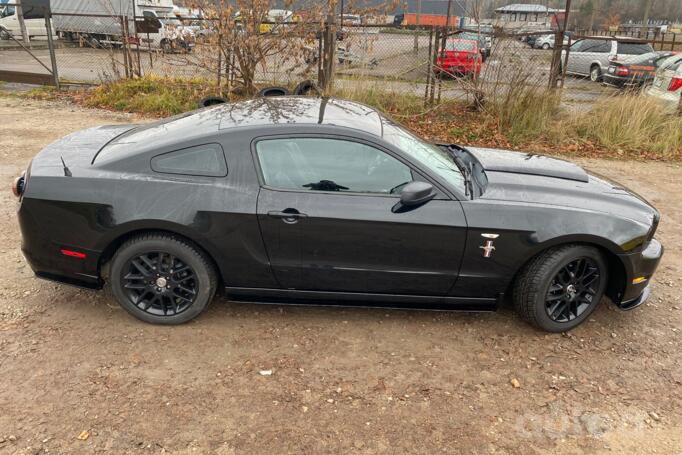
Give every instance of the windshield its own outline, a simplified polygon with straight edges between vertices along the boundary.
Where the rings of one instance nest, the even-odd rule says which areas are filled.
[[[675,56],[670,57],[659,64],[659,69],[662,70],[670,69],[674,69],[676,64],[680,61],[682,60],[682,56],[678,55],[673,55]]]
[[[167,26],[169,25],[178,26],[182,25],[181,21],[176,17],[160,16],[159,15],[159,19],[162,24]]]
[[[655,52],[649,52],[644,54],[643,54],[633,57],[631,57],[625,60],[625,63],[643,63],[649,60],[655,60],[658,54]]]
[[[384,118],[383,121],[383,138],[428,168],[460,191],[464,192],[464,178],[458,167],[449,153],[437,146],[427,143],[405,129],[389,120]]]
[[[623,55],[639,55],[652,52],[654,51],[653,47],[647,43],[638,43],[618,42],[618,49],[617,53]]]
[[[475,50],[476,46],[476,42],[469,40],[461,40],[458,39],[449,41],[446,45],[446,51],[468,51],[470,52]]]

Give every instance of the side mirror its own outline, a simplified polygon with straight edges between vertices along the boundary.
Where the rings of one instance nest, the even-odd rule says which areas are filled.
[[[434,198],[436,194],[432,185],[426,182],[414,181],[405,186],[400,193],[400,201],[392,208],[392,212],[399,213],[423,204]]]

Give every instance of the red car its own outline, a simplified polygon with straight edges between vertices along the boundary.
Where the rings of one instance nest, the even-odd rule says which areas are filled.
[[[437,71],[444,72],[449,74],[466,75],[471,76],[480,74],[482,59],[477,40],[454,39],[446,42],[446,47],[444,52],[439,51],[436,67]]]

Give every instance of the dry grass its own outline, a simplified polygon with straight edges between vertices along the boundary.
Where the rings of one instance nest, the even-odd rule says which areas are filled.
[[[125,79],[99,86],[85,95],[83,103],[87,106],[162,116],[172,115],[196,109],[198,101],[207,96],[218,95],[215,85],[201,79],[186,79],[160,78],[152,76],[146,76],[138,79]]]
[[[633,94],[612,97],[599,101],[592,110],[585,114],[571,118],[566,127],[567,134],[577,139],[585,141],[591,141],[605,147],[632,153],[652,154],[670,159],[679,158],[682,147],[682,118],[665,112],[656,100],[644,95]]]
[[[532,86],[522,86],[518,88],[509,88],[503,95],[498,97],[495,101],[484,106],[485,111],[495,118],[498,130],[506,136],[512,144],[518,144],[538,138],[547,138],[552,129],[556,127],[558,120],[560,98],[557,93],[547,89],[542,89]]]

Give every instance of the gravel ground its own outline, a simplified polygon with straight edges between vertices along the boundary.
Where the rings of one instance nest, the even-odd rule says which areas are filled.
[[[585,324],[568,334],[544,334],[519,321],[510,309],[488,314],[242,305],[219,299],[199,319],[179,327],[157,327],[138,322],[117,306],[109,294],[86,291],[35,279],[20,254],[15,200],[8,189],[12,180],[40,148],[71,131],[100,124],[132,121],[131,117],[57,103],[0,97],[0,182],[7,190],[0,193],[0,440],[0,453],[313,453],[606,453],[682,453],[682,356],[679,343],[682,317],[680,260],[682,209],[679,199],[682,168],[676,163],[583,160],[582,165],[626,183],[649,199],[663,214],[658,236],[668,249],[655,279],[650,303],[624,314],[605,301]]]

